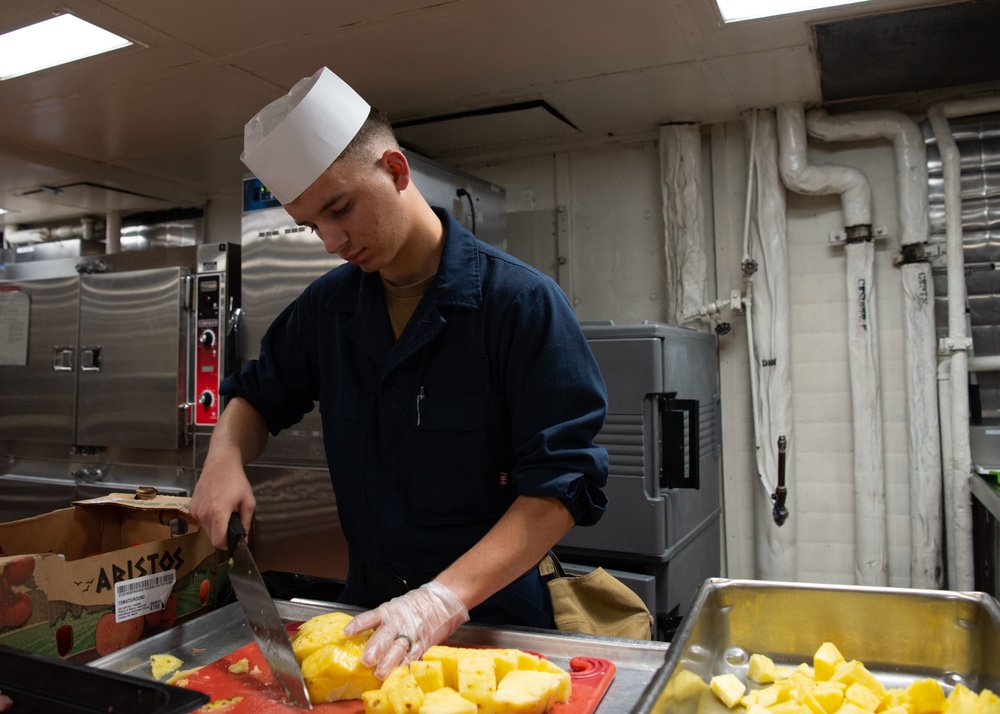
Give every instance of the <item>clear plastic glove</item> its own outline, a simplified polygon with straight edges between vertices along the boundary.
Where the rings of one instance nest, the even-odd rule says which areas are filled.
[[[383,680],[394,667],[419,659],[428,648],[443,641],[461,625],[469,620],[468,611],[456,594],[438,581],[431,581],[372,610],[359,614],[343,631],[349,636],[377,627],[362,653],[362,663],[375,669],[375,676]]]

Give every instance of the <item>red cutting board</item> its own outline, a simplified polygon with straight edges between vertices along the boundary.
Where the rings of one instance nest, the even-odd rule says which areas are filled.
[[[211,711],[228,714],[260,714],[301,712],[303,710],[285,703],[282,691],[271,674],[255,641],[239,649],[189,675],[181,686],[203,692],[211,697],[211,702],[199,712],[212,707]],[[601,658],[575,657],[570,660],[572,686],[570,702],[556,704],[548,711],[552,714],[593,714],[614,678],[616,670],[614,663]],[[364,705],[359,699],[315,705],[313,711],[334,714],[364,714]],[[228,668],[244,658],[248,660],[248,673],[233,673]],[[243,697],[231,705],[217,709],[222,700],[230,700],[236,697]],[[297,630],[297,624],[288,628]]]

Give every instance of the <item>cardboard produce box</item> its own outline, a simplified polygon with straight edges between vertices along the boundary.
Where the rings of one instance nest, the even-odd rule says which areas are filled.
[[[228,588],[227,559],[216,550],[188,513],[188,497],[157,496],[143,500],[136,494],[117,494],[75,503],[72,507],[27,519],[0,524],[0,643],[17,649],[83,663],[122,648],[183,621],[212,610],[218,602],[220,590]]]

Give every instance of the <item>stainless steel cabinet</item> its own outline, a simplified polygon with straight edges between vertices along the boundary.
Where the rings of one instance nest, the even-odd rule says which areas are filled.
[[[185,409],[190,327],[190,270],[182,266],[18,281],[6,285],[27,294],[30,299],[28,365],[0,365],[0,439],[98,446],[175,449],[183,444],[187,413]]]

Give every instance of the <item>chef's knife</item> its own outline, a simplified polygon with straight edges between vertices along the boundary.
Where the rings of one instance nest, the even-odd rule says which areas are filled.
[[[232,552],[232,565],[229,576],[230,580],[251,630],[267,664],[290,703],[307,710],[312,708],[306,690],[300,667],[295,656],[284,625],[273,601],[262,579],[247,545],[245,531],[237,513],[232,513],[228,528],[228,543]]]

